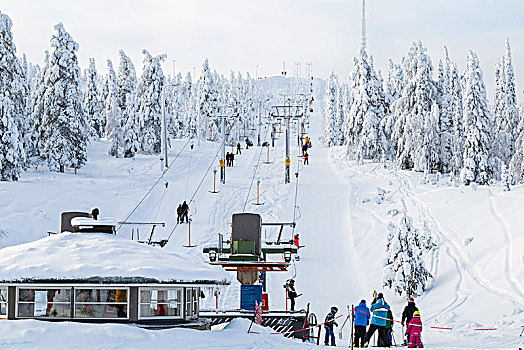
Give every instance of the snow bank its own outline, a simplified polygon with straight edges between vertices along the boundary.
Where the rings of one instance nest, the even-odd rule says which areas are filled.
[[[172,252],[168,253],[159,248],[145,245],[114,235],[98,233],[62,233],[25,244],[0,249],[0,281],[23,281],[29,279],[55,279],[59,280],[68,279],[105,278],[141,278],[154,279],[160,282],[179,282],[214,281],[222,283],[229,282],[230,276],[221,269],[189,258],[181,254]]]

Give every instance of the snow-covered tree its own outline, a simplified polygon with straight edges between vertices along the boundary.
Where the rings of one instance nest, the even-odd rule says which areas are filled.
[[[344,129],[344,115],[345,103],[347,100],[346,96],[347,88],[344,84],[338,86],[336,98],[335,125],[335,129],[334,127],[335,135],[335,139],[336,145],[343,145],[345,141],[343,129]]]
[[[464,143],[463,113],[462,96],[462,88],[458,71],[456,64],[453,64],[451,69],[449,91],[451,98],[449,109],[452,113],[453,132],[452,145],[452,159],[450,164],[453,177],[457,177],[463,165]]]
[[[103,120],[101,116],[101,105],[99,100],[100,94],[98,86],[98,75],[96,69],[95,62],[94,58],[89,58],[89,67],[87,71],[87,83],[86,92],[84,98],[84,102],[85,106],[86,116],[90,124],[93,135],[99,137],[99,138],[103,137],[103,132],[104,128],[102,124]]]
[[[409,297],[418,296],[426,289],[426,281],[433,276],[426,268],[423,260],[420,255],[421,247],[416,245],[420,242],[418,230],[413,227],[413,223],[410,217],[403,215],[400,220],[395,233],[388,242],[387,252],[387,256],[384,262],[383,286],[391,289],[399,295],[405,295]]]
[[[520,121],[518,129],[519,131],[519,135],[516,141],[515,148],[515,153],[512,158],[509,169],[510,180],[512,184],[524,183],[524,113],[521,108],[520,113]]]
[[[141,150],[148,154],[158,154],[161,150],[161,131],[162,109],[162,92],[165,78],[160,64],[166,59],[166,55],[160,55],[153,57],[147,50],[143,50],[144,58],[144,66],[142,75],[138,84],[137,92],[138,106],[138,113],[140,124],[140,140]]]
[[[330,147],[338,144],[337,136],[338,134],[336,119],[337,105],[338,79],[333,70],[328,79],[326,86],[326,91],[324,97],[324,102],[323,107],[325,127],[324,132],[324,142],[326,146]]]
[[[508,172],[508,169],[504,162],[502,162],[501,165],[501,187],[503,191],[510,191],[510,180]]]
[[[120,106],[122,102],[119,99],[119,91],[116,74],[113,67],[112,61],[108,59],[107,64],[108,73],[106,78],[107,84],[107,95],[105,100],[104,113],[106,122],[106,126],[105,128],[107,136],[111,142],[109,150],[110,155],[118,158],[122,152],[121,150],[123,145],[123,132],[124,134],[123,125],[124,123],[122,113]]]
[[[389,62],[387,78],[384,83],[384,89],[386,104],[390,106],[399,98],[400,98],[402,90],[404,86],[404,81],[402,68],[400,64],[395,64],[390,58]]]
[[[437,78],[439,87],[439,93],[440,97],[439,102],[439,119],[436,120],[439,124],[440,153],[439,158],[441,169],[436,169],[446,173],[451,171],[452,166],[451,164],[453,156],[453,137],[454,133],[453,124],[453,115],[454,113],[450,88],[451,74],[451,62],[449,58],[447,47],[444,47],[445,51],[445,57],[444,62],[440,61],[439,62]]]
[[[136,101],[137,75],[133,63],[123,50],[119,50],[120,60],[117,76],[116,74],[116,87],[115,98],[120,118],[119,125],[121,132],[119,139],[121,151],[125,158],[133,157],[139,149],[139,128]]]
[[[50,170],[64,172],[66,166],[76,170],[82,167],[87,160],[88,128],[84,113],[80,88],[80,70],[76,53],[78,45],[64,28],[61,22],[54,26],[56,32],[51,39],[52,51],[50,55],[49,70],[45,78],[45,85],[44,104],[42,125],[44,146],[42,154],[45,158]]]
[[[363,46],[358,55],[354,60],[354,67],[351,77],[351,99],[352,103],[349,115],[351,122],[351,138],[348,143],[347,155],[351,153],[352,146],[357,146],[361,155],[365,159],[378,159],[382,153],[383,142],[383,137],[380,127],[380,123],[388,109],[381,79],[374,70],[372,60],[367,54]]]
[[[183,103],[184,122],[184,135],[189,138],[195,138],[197,135],[197,121],[196,102],[195,88],[193,85],[192,77],[190,72],[188,72],[184,81],[182,84],[182,94],[181,98]]]
[[[473,182],[480,184],[487,184],[489,179],[491,179],[493,166],[491,157],[492,137],[491,135],[493,131],[490,112],[486,95],[482,72],[477,55],[471,49],[468,53],[466,62],[465,83],[463,99],[463,109],[465,138],[464,149],[464,157],[463,168],[461,172],[461,181],[467,185]]]
[[[436,84],[432,79],[432,73],[433,69],[430,57],[426,52],[427,50],[420,41],[416,41],[412,45],[409,50],[408,54],[403,62],[403,69],[405,84],[400,97],[395,104],[394,111],[396,120],[393,135],[392,137],[397,141],[397,163],[401,169],[409,169],[413,168],[416,171],[423,171],[425,166],[425,161],[423,155],[423,136],[425,116],[430,113],[433,105],[437,100],[437,88]]]
[[[500,63],[496,67],[495,74],[496,82],[494,108],[495,130],[494,147],[493,151],[496,157],[507,166],[515,152],[515,141],[518,136],[517,129],[519,118],[517,100],[515,88],[515,80],[510,47],[509,39],[506,39],[505,54]]]
[[[440,151],[439,136],[440,131],[439,118],[440,112],[437,104],[435,103],[432,107],[431,112],[425,115],[424,128],[423,150],[422,155],[425,163],[424,170],[426,173],[430,173],[434,170],[439,171],[441,155]]]
[[[213,78],[213,75],[209,66],[207,57],[203,63],[201,75],[198,81],[197,99],[198,101],[198,116],[200,125],[198,125],[201,137],[204,137],[208,131],[210,117],[214,115],[218,100],[218,92],[216,84]]]
[[[27,86],[20,62],[16,56],[16,48],[13,42],[11,29],[12,25],[11,19],[7,15],[0,13],[0,181],[17,181],[20,175],[21,169],[25,162],[25,155],[23,146],[24,140],[21,134],[24,130],[21,130],[24,126],[25,115]]]

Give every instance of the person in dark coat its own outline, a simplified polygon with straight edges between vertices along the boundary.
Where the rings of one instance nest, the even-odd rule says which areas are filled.
[[[336,318],[336,313],[338,312],[338,308],[334,306],[333,306],[330,313],[326,316],[324,325],[325,329],[325,345],[329,345],[329,340],[331,340],[331,344],[332,346],[336,346],[335,341],[335,337],[333,328],[338,325],[335,320]]]
[[[179,223],[182,217],[182,206],[180,203],[179,206],[178,205],[176,212],[177,210],[177,223]]]
[[[230,165],[232,168],[234,160],[234,155],[232,152],[230,155]]]
[[[370,311],[366,304],[366,300],[361,300],[360,304],[356,306],[353,312],[355,330],[354,347],[364,347],[365,342],[366,328],[369,324],[370,316]]]
[[[230,154],[231,153],[227,152],[225,157],[226,159],[226,167],[229,167],[230,165]]]
[[[304,165],[308,164],[309,166],[309,156],[307,150],[304,154]]]
[[[184,223],[184,217],[187,223],[188,221],[188,217],[189,207],[185,200],[181,207],[182,213],[181,218],[181,222]]]
[[[402,314],[402,324],[408,325],[413,317],[413,315],[415,311],[419,311],[415,304],[414,300],[411,296],[408,300],[408,304],[405,307]],[[404,343],[407,344],[409,341],[409,336],[405,339]]]
[[[292,278],[289,282],[288,289],[288,298],[290,299],[291,303],[291,305],[290,310],[293,311],[295,310],[295,299],[299,296],[296,291],[295,288],[295,282]]]
[[[370,311],[374,313],[371,320],[371,324],[366,335],[366,343],[368,343],[376,330],[378,330],[378,346],[387,346],[387,342],[386,337],[385,330],[387,315],[390,307],[385,301],[381,292],[377,296],[376,300],[371,306]]]
[[[236,154],[241,154],[241,144],[239,143],[237,143],[237,150]]]

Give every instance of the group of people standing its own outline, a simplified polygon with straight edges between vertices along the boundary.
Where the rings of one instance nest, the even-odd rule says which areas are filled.
[[[177,207],[177,224],[179,223],[183,223],[185,218],[186,224],[188,221],[189,207],[185,200],[184,202]]]
[[[372,303],[370,308],[368,308],[364,299],[353,309],[354,330],[355,328],[354,341],[354,347],[367,347],[376,330],[378,332],[377,347],[391,347],[393,338],[393,315],[390,307],[386,302],[382,293],[378,293]],[[413,298],[409,298],[408,303],[402,314],[402,324],[407,325],[407,328],[404,334],[406,338],[404,344],[411,348],[424,348],[421,339],[422,324],[419,311],[415,304]],[[330,345],[335,346],[335,339],[333,327],[339,325],[335,322],[337,309],[334,305],[326,317],[324,327],[326,331],[325,336],[325,345]]]
[[[234,153],[231,153],[227,152],[225,157],[226,159],[226,166],[228,167],[232,167],[233,165],[234,157]]]

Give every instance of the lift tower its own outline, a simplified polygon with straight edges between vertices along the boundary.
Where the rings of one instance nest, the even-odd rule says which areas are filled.
[[[286,148],[285,171],[285,183],[290,183],[290,146],[289,142],[290,134],[290,124],[292,120],[298,120],[304,116],[304,106],[295,104],[293,106],[290,102],[288,105],[272,106],[273,111],[271,115],[277,119],[284,119],[286,126]]]

